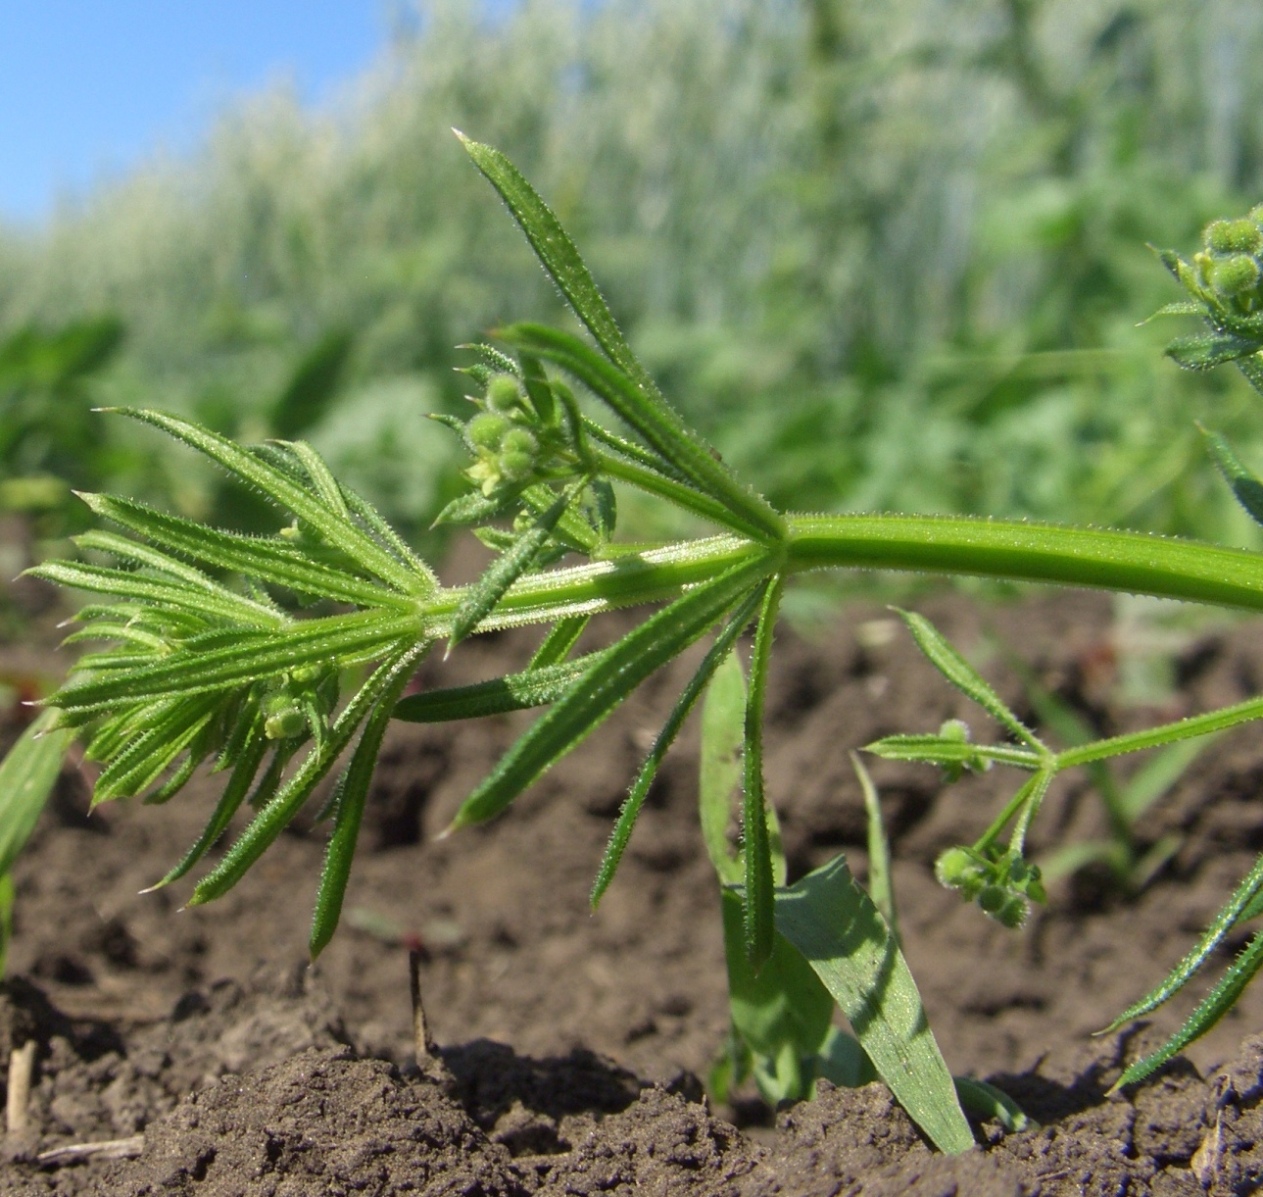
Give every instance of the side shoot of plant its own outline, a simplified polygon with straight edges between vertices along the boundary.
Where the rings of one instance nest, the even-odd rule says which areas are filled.
[[[127,499],[87,493],[82,499],[109,526],[78,537],[83,560],[47,562],[31,572],[92,596],[69,640],[98,643],[50,700],[42,739],[25,738],[0,771],[0,783],[17,777],[32,804],[72,734],[101,767],[93,800],[170,801],[202,763],[225,775],[222,793],[195,844],[156,884],[170,885],[200,864],[244,808],[251,817],[195,885],[189,904],[206,903],[232,888],[337,769],[323,815],[331,825],[309,945],[314,956],[326,945],[338,922],[377,753],[389,720],[449,721],[538,706],[543,712],[460,807],[449,831],[493,817],[594,730],[638,684],[702,639],[711,645],[677,701],[632,785],[597,873],[593,904],[612,882],[657,769],[690,712],[706,695],[701,816],[724,922],[734,1024],[728,1076],[752,1074],[769,1100],[806,1095],[818,1074],[858,1084],[877,1072],[940,1149],[959,1152],[974,1141],[956,1095],[1019,1126],[1021,1116],[985,1085],[950,1078],[899,947],[874,795],[873,897],[855,883],[842,856],[789,887],[763,774],[763,704],[781,593],[794,574],[825,568],[875,568],[1095,586],[1263,611],[1263,570],[1257,553],[1121,531],[948,517],[809,514],[779,511],[742,481],[668,403],[626,342],[580,255],[543,200],[497,150],[461,138],[472,159],[500,195],[590,339],[532,323],[512,324],[470,351],[471,416],[442,418],[468,451],[470,490],[443,509],[438,521],[471,529],[497,556],[474,585],[447,589],[366,500],[339,482],[311,447],[295,439],[246,448],[174,415],[142,410],[118,413],[164,430],[276,507],[278,532],[264,537],[207,527]],[[1002,728],[1000,743],[974,744],[962,723],[869,746],[877,755],[936,764],[953,777],[1002,763],[1029,777],[973,844],[950,849],[938,862],[938,877],[1006,926],[1018,928],[1045,891],[1025,838],[1051,782],[1065,769],[1222,730],[1263,714],[1263,698],[1137,734],[1054,749],[1021,722],[964,658],[919,615],[903,617],[933,665]],[[1175,342],[1171,355],[1193,369],[1232,360],[1263,391],[1263,293],[1258,220],[1214,224],[1193,264],[1162,255],[1194,299],[1169,310],[1205,316],[1211,333]],[[438,644],[446,653],[477,632],[533,623],[549,629],[527,669],[488,682],[401,697],[421,658]],[[713,534],[652,547],[617,542],[617,494],[628,487],[679,507],[714,526]],[[1261,862],[1178,971],[1121,1019],[1144,1014],[1178,989],[1233,929],[1263,910]],[[1121,1079],[1134,1081],[1214,1022],[1263,962],[1258,937],[1179,1036]],[[586,622],[596,613],[650,606],[642,621],[608,649],[576,652]],[[1263,516],[1263,487],[1216,437],[1208,440],[1217,464],[1249,512]],[[830,1028],[833,1002],[849,1019],[853,1037]],[[748,680],[735,654],[752,631]]]

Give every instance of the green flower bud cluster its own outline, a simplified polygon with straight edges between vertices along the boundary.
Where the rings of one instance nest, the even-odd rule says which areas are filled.
[[[475,457],[474,464],[465,471],[466,477],[480,489],[484,496],[491,497],[505,487],[523,484],[538,476],[559,477],[557,429],[545,427],[538,414],[524,394],[519,379],[510,373],[496,373],[488,379],[480,412],[469,421],[464,430],[466,444]]]
[[[338,675],[336,669],[306,666],[290,671],[263,696],[261,703],[265,737],[270,740],[301,740],[313,733],[319,738],[327,727],[329,718],[338,700]]]
[[[1204,249],[1193,257],[1193,267],[1202,297],[1241,314],[1249,314],[1263,307],[1263,205],[1254,209],[1247,217],[1214,221],[1205,229],[1203,237]]]
[[[1009,928],[1019,928],[1028,918],[1030,901],[1046,902],[1046,895],[1039,868],[1012,851],[982,852],[974,848],[956,847],[945,851],[936,862],[935,871],[940,883],[959,892],[965,900],[977,903],[987,915]]]

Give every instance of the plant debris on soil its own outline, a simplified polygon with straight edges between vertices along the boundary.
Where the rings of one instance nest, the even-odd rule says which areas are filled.
[[[0,1061],[35,1043],[31,1091],[2,1143],[0,1192],[17,1195],[579,1194],[596,1193],[871,1195],[1240,1194],[1263,1185],[1263,986],[1254,986],[1218,1028],[1142,1086],[1107,1097],[1122,1067],[1174,1031],[1214,976],[1143,1025],[1092,1038],[1181,958],[1263,847],[1263,728],[1247,725],[1209,746],[1141,821],[1142,846],[1175,834],[1179,848],[1140,894],[1126,894],[1098,870],[1058,882],[1023,932],[1008,932],[934,882],[931,865],[941,849],[975,839],[1020,779],[999,769],[946,788],[932,768],[871,761],[891,839],[904,948],[951,1070],[987,1079],[1011,1094],[1040,1125],[1017,1135],[981,1123],[975,1152],[936,1156],[880,1084],[847,1091],[822,1083],[816,1101],[767,1112],[750,1089],[722,1108],[708,1104],[702,1087],[728,1032],[717,886],[696,825],[696,739],[685,737],[658,778],[615,883],[595,914],[587,892],[624,790],[684,679],[688,662],[649,682],[591,739],[492,825],[433,838],[530,715],[391,731],[375,780],[340,931],[314,967],[304,953],[326,829],[313,825],[284,836],[225,899],[184,911],[187,886],[141,895],[196,838],[220,780],[207,777],[161,810],[117,802],[88,815],[84,766],[68,767],[17,871],[16,931],[0,1001]],[[819,634],[779,633],[769,698],[767,772],[794,877],[842,851],[864,877],[865,809],[847,752],[893,731],[935,731],[946,718],[964,718],[981,739],[995,730],[934,672],[887,609],[861,603]],[[1136,647],[1107,597],[1059,591],[996,607],[945,594],[917,604],[1025,715],[1031,709],[1006,653],[1103,733],[1127,730],[1255,695],[1263,678],[1263,642],[1258,621],[1218,622],[1164,647],[1175,685],[1129,696],[1122,680]],[[1106,835],[1108,821],[1086,776],[1060,781],[1035,827],[1034,854]],[[474,681],[526,661],[533,637],[518,633],[479,637],[422,671],[422,685]],[[425,1006],[442,1065],[422,1071],[413,1062],[408,953],[419,952]],[[17,644],[0,650],[3,676],[56,679],[57,658]]]

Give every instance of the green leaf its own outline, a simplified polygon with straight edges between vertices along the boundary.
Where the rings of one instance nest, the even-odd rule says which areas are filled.
[[[373,659],[399,640],[415,640],[421,631],[414,616],[390,615],[377,611],[365,611],[301,622],[277,633],[233,637],[238,642],[208,652],[180,650],[159,663],[127,672],[67,685],[50,697],[49,703],[69,711],[105,709],[122,702],[137,702],[205,691],[229,689],[306,665],[320,665],[332,660],[344,664]]]
[[[1256,523],[1263,524],[1263,483],[1241,463],[1223,437],[1203,428],[1202,432],[1208,449],[1217,468],[1228,484],[1241,505]]]
[[[761,497],[738,480],[703,439],[694,432],[664,400],[652,400],[627,374],[603,359],[575,336],[541,325],[521,322],[497,333],[505,342],[539,355],[566,370],[600,397],[667,462],[705,494],[720,501],[728,511],[727,523],[760,540],[776,542],[784,538],[784,519]]]
[[[409,675],[430,645],[422,644],[399,649],[380,665],[341,711],[326,735],[323,745],[309,751],[293,774],[280,786],[238,838],[216,867],[201,880],[189,901],[190,906],[203,904],[221,896],[234,886],[292,820],[310,796],[313,789],[345,749],[363,720],[401,674]]]
[[[1038,750],[1043,748],[1040,741],[1017,717],[1004,702],[999,695],[927,619],[916,613],[894,608],[908,627],[921,650],[940,673],[1020,740]]]
[[[732,652],[733,645],[751,618],[759,597],[756,591],[743,603],[718,637],[677,700],[640,769],[623,804],[603,857],[590,897],[591,906],[595,909],[612,880],[624,853],[637,817],[662,762],[699,697],[711,686],[722,662],[731,662],[728,673],[734,668],[740,680],[740,666]],[[742,686],[742,710],[744,710],[744,686]],[[738,733],[741,725],[738,713]]]
[[[810,1097],[817,1071],[817,1058],[829,1036],[834,1000],[806,959],[783,935],[775,932],[767,958],[757,971],[751,966],[746,952],[744,905],[740,892],[725,888],[720,894],[733,1030],[751,1052],[754,1076],[764,1100],[774,1107],[783,1101],[798,1101]]]
[[[1259,857],[1252,869],[1217,915],[1211,925],[1195,945],[1158,986],[1115,1018],[1100,1034],[1109,1033],[1124,1024],[1149,1013],[1163,1004],[1183,987],[1242,920],[1243,915],[1263,892],[1263,856]]]
[[[1221,365],[1253,355],[1259,351],[1260,346],[1257,340],[1246,339],[1227,333],[1217,332],[1178,338],[1166,346],[1165,353],[1183,368],[1196,371],[1206,371]]]
[[[64,756],[75,734],[71,730],[53,728],[54,712],[41,713],[23,732],[0,763],[0,876],[8,874],[30,835],[58,777]]]
[[[478,718],[551,704],[564,696],[573,685],[602,654],[593,652],[575,660],[528,670],[475,684],[407,695],[397,703],[393,713],[395,718],[408,722],[431,723]]]
[[[493,561],[474,585],[467,589],[453,618],[448,646],[449,650],[473,632],[484,618],[489,614],[506,592],[531,566],[540,552],[548,543],[562,515],[575,499],[583,484],[578,482],[557,498],[547,510],[538,516],[532,526],[520,534],[512,546]]]
[[[363,733],[341,782],[334,827],[328,844],[317,897],[309,941],[310,954],[314,961],[331,939],[339,921],[370,783],[394,703],[408,679],[408,670],[402,669],[396,673],[366,721]]]
[[[996,1120],[1008,1133],[1016,1133],[1039,1127],[1006,1093],[987,1082],[965,1077],[955,1077],[954,1081],[958,1097],[963,1107],[981,1120]]]
[[[1197,1007],[1179,1030],[1166,1041],[1161,1048],[1128,1067],[1111,1088],[1112,1092],[1144,1079],[1188,1045],[1206,1033],[1233,1007],[1243,991],[1263,966],[1263,932],[1256,934],[1213,990]]]
[[[288,474],[265,461],[263,457],[205,429],[171,415],[149,410],[117,408],[107,409],[159,428],[218,463],[249,486],[259,491],[312,527],[327,544],[343,552],[367,572],[405,593],[420,597],[428,596],[437,589],[437,581],[429,571],[419,572],[414,562],[403,563],[357,527],[331,512],[320,499],[302,488]]]
[[[210,528],[190,520],[161,513],[138,502],[95,494],[80,494],[80,498],[100,517],[108,519],[170,550],[210,565],[303,593],[364,606],[389,605],[415,608],[415,599],[312,560],[282,540],[248,536]]]
[[[852,751],[850,758],[860,784],[865,807],[867,828],[867,843],[869,859],[868,892],[890,930],[895,942],[899,942],[898,922],[893,883],[890,848],[883,823],[878,792],[868,772],[857,754]]]
[[[771,564],[760,556],[745,561],[690,590],[650,618],[608,650],[574,682],[568,692],[513,745],[490,774],[460,808],[448,831],[493,817],[507,807],[518,794],[595,729],[638,684],[698,638],[772,569]]]
[[[854,880],[841,856],[776,895],[776,929],[801,952],[840,1006],[866,1053],[901,1105],[941,1151],[955,1154],[972,1148],[974,1141],[956,1096],[955,1085],[932,1034],[913,977],[891,933],[874,904]]]
[[[507,157],[492,147],[474,141],[454,130],[475,164],[501,196],[526,236],[540,262],[566,298],[572,309],[612,361],[651,395],[656,395],[656,390],[625,339],[579,252],[552,211]]]
[[[748,961],[756,973],[762,968],[772,953],[774,933],[774,868],[763,772],[763,720],[774,627],[783,590],[783,578],[779,575],[770,581],[764,593],[756,631],[750,670],[750,684],[744,719],[742,853],[744,869],[745,944]]]
[[[38,577],[70,588],[142,600],[162,607],[164,619],[172,609],[224,622],[264,628],[275,627],[285,619],[281,613],[243,597],[226,592],[216,593],[184,581],[162,579],[125,570],[87,565],[64,561],[49,561],[25,571],[26,575]]]
[[[561,663],[566,659],[588,625],[590,617],[580,615],[561,619],[552,627],[530,661],[528,669],[533,670],[552,666]]]
[[[975,771],[987,768],[990,762],[997,761],[1023,768],[1037,769],[1041,761],[1040,755],[1032,750],[1012,747],[975,744],[965,739],[926,733],[892,735],[864,746],[864,750],[884,759],[963,767]]]
[[[262,719],[256,715],[252,722],[252,734],[236,758],[232,773],[203,831],[181,860],[156,883],[143,892],[152,892],[182,877],[197,864],[224,832],[247,795],[270,744],[263,734]]]
[[[731,653],[717,670],[708,689],[702,715],[699,780],[699,812],[704,844],[722,885],[739,884],[745,874],[739,849],[733,849],[729,842],[729,828],[733,807],[733,799],[741,784],[746,692],[744,674],[737,656]]]

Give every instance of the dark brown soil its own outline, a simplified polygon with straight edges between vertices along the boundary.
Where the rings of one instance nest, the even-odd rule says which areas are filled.
[[[1015,782],[1000,770],[944,789],[933,769],[873,764],[893,839],[904,946],[952,1071],[989,1078],[1014,1095],[1043,1127],[1006,1138],[994,1124],[978,1126],[979,1149],[954,1159],[933,1154],[882,1087],[822,1090],[816,1101],[762,1117],[751,1093],[736,1108],[708,1106],[700,1084],[721,1049],[728,1021],[715,880],[701,846],[695,813],[696,738],[683,741],[654,789],[618,878],[598,913],[589,913],[586,893],[624,789],[684,675],[654,678],[597,735],[491,827],[433,839],[520,724],[516,717],[473,725],[395,728],[382,757],[341,931],[314,969],[305,964],[305,943],[324,837],[321,827],[286,835],[231,895],[207,907],[180,911],[188,888],[139,896],[193,840],[216,789],[207,779],[161,810],[118,804],[85,816],[86,781],[68,771],[17,872],[16,935],[0,1011],[0,1058],[32,1038],[38,1049],[26,1130],[5,1137],[0,1192],[193,1195],[602,1193],[962,1195],[1250,1193],[1263,1184],[1263,1045],[1261,985],[1214,1032],[1152,1081],[1121,1097],[1104,1096],[1122,1064],[1175,1028],[1205,985],[1120,1037],[1089,1038],[1179,959],[1263,846],[1263,729],[1244,728],[1209,747],[1142,821],[1141,838],[1183,837],[1172,860],[1140,895],[1128,898],[1095,873],[1059,883],[1025,932],[1007,932],[934,883],[930,866],[943,847],[975,838]],[[861,605],[819,635],[780,634],[769,717],[769,778],[795,874],[844,851],[862,877],[866,830],[847,751],[894,730],[935,730],[946,717],[966,717],[981,737],[992,729],[927,666],[885,609]],[[1120,730],[1257,694],[1263,671],[1261,624],[1246,621],[1188,635],[1169,648],[1179,687],[1140,706],[1124,702],[1122,649],[1145,647],[1102,597],[1061,592],[995,608],[943,596],[919,605],[976,660],[989,642],[1007,647],[1102,731]],[[1101,805],[1082,777],[1060,782],[1036,827],[1040,850],[1103,834]],[[423,678],[470,681],[525,657],[530,638],[503,636],[474,641]],[[407,950],[420,944],[426,1008],[445,1066],[421,1076],[413,1064]],[[47,668],[47,658],[13,645],[0,660],[6,676]],[[1024,709],[1020,686],[994,650],[986,672]],[[116,1148],[76,1161],[66,1147],[109,1142]]]

